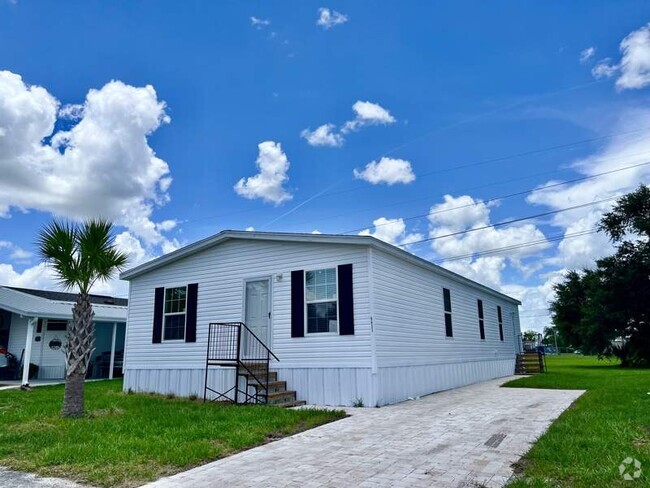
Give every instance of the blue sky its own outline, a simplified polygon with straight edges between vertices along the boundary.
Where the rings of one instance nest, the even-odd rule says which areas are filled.
[[[53,286],[51,277],[32,254],[35,232],[54,215],[74,219],[102,214],[117,221],[121,244],[136,263],[224,229],[244,229],[338,233],[365,229],[397,245],[610,197],[648,181],[648,167],[633,168],[579,184],[484,204],[479,201],[560,181],[635,165],[650,157],[650,113],[647,109],[650,62],[649,4],[639,1],[574,3],[559,2],[111,2],[44,2],[0,0],[0,71],[5,70],[5,90],[0,77],[0,168],[7,176],[0,189],[0,282],[25,286]],[[590,229],[611,201],[581,210],[409,246],[408,250],[436,261],[478,251],[568,235],[565,239],[482,258],[480,254],[444,264],[454,270],[523,299],[526,324],[538,329],[547,323],[545,309],[553,285],[565,269],[584,266],[611,249],[601,235],[569,236]],[[336,146],[313,146],[300,134],[327,124]],[[240,179],[254,177],[260,149],[272,179],[244,180],[239,193],[233,188]],[[364,179],[353,176],[383,157],[389,160]],[[124,284],[110,282],[98,290],[124,294]],[[321,7],[340,23],[318,25]],[[25,179],[42,180],[39,191],[25,192]],[[37,136],[28,129],[43,124]]]

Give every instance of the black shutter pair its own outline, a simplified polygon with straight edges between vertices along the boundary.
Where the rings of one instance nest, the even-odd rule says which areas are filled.
[[[197,283],[187,285],[186,321],[185,336],[185,342],[196,342],[197,309],[198,287]],[[164,287],[155,288],[154,303],[154,309],[153,332],[152,343],[161,343],[162,339],[164,304]]]
[[[338,265],[338,289],[339,335],[354,335],[354,321],[352,264]],[[304,285],[304,270],[291,271],[291,337],[304,337],[305,331],[305,308]]]

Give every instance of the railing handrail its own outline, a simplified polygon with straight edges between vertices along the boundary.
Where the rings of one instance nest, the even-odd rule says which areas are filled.
[[[241,322],[239,322],[240,326],[243,326],[257,341],[269,354],[275,358],[275,360],[279,361],[279,360],[275,354],[258,338],[254,332],[247,327],[245,323]]]
[[[240,393],[244,396],[244,403],[260,403],[260,397],[263,403],[268,403],[269,383],[269,368],[271,359],[280,360],[259,337],[243,322],[210,322],[208,329],[208,343],[206,359],[204,402],[207,398],[207,392],[209,391],[217,395],[215,400],[226,399],[232,399],[227,395],[234,394],[234,403],[239,403]],[[209,366],[228,366],[236,369],[234,386],[223,392],[218,391],[208,386],[208,370]],[[242,376],[246,377],[246,385],[243,389],[238,385]],[[255,393],[250,393],[250,387],[255,388]],[[251,381],[255,382],[252,386]]]

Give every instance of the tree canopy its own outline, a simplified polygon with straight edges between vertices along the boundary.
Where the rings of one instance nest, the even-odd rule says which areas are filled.
[[[569,272],[564,281],[555,286],[556,297],[551,306],[553,321],[563,340],[585,353],[619,357],[623,365],[650,365],[650,236],[650,188],[641,185],[637,190],[620,198],[611,211],[602,217],[599,227],[616,246],[616,253],[596,261],[595,268]]]

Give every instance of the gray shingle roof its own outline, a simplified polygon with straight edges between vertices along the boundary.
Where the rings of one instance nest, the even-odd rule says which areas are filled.
[[[18,291],[42,298],[55,301],[76,302],[77,294],[54,291],[30,289],[15,287],[5,287]],[[95,295],[91,294],[89,297],[92,304],[111,305],[122,306],[126,307],[128,304],[128,300],[124,298],[120,298],[102,295]]]

